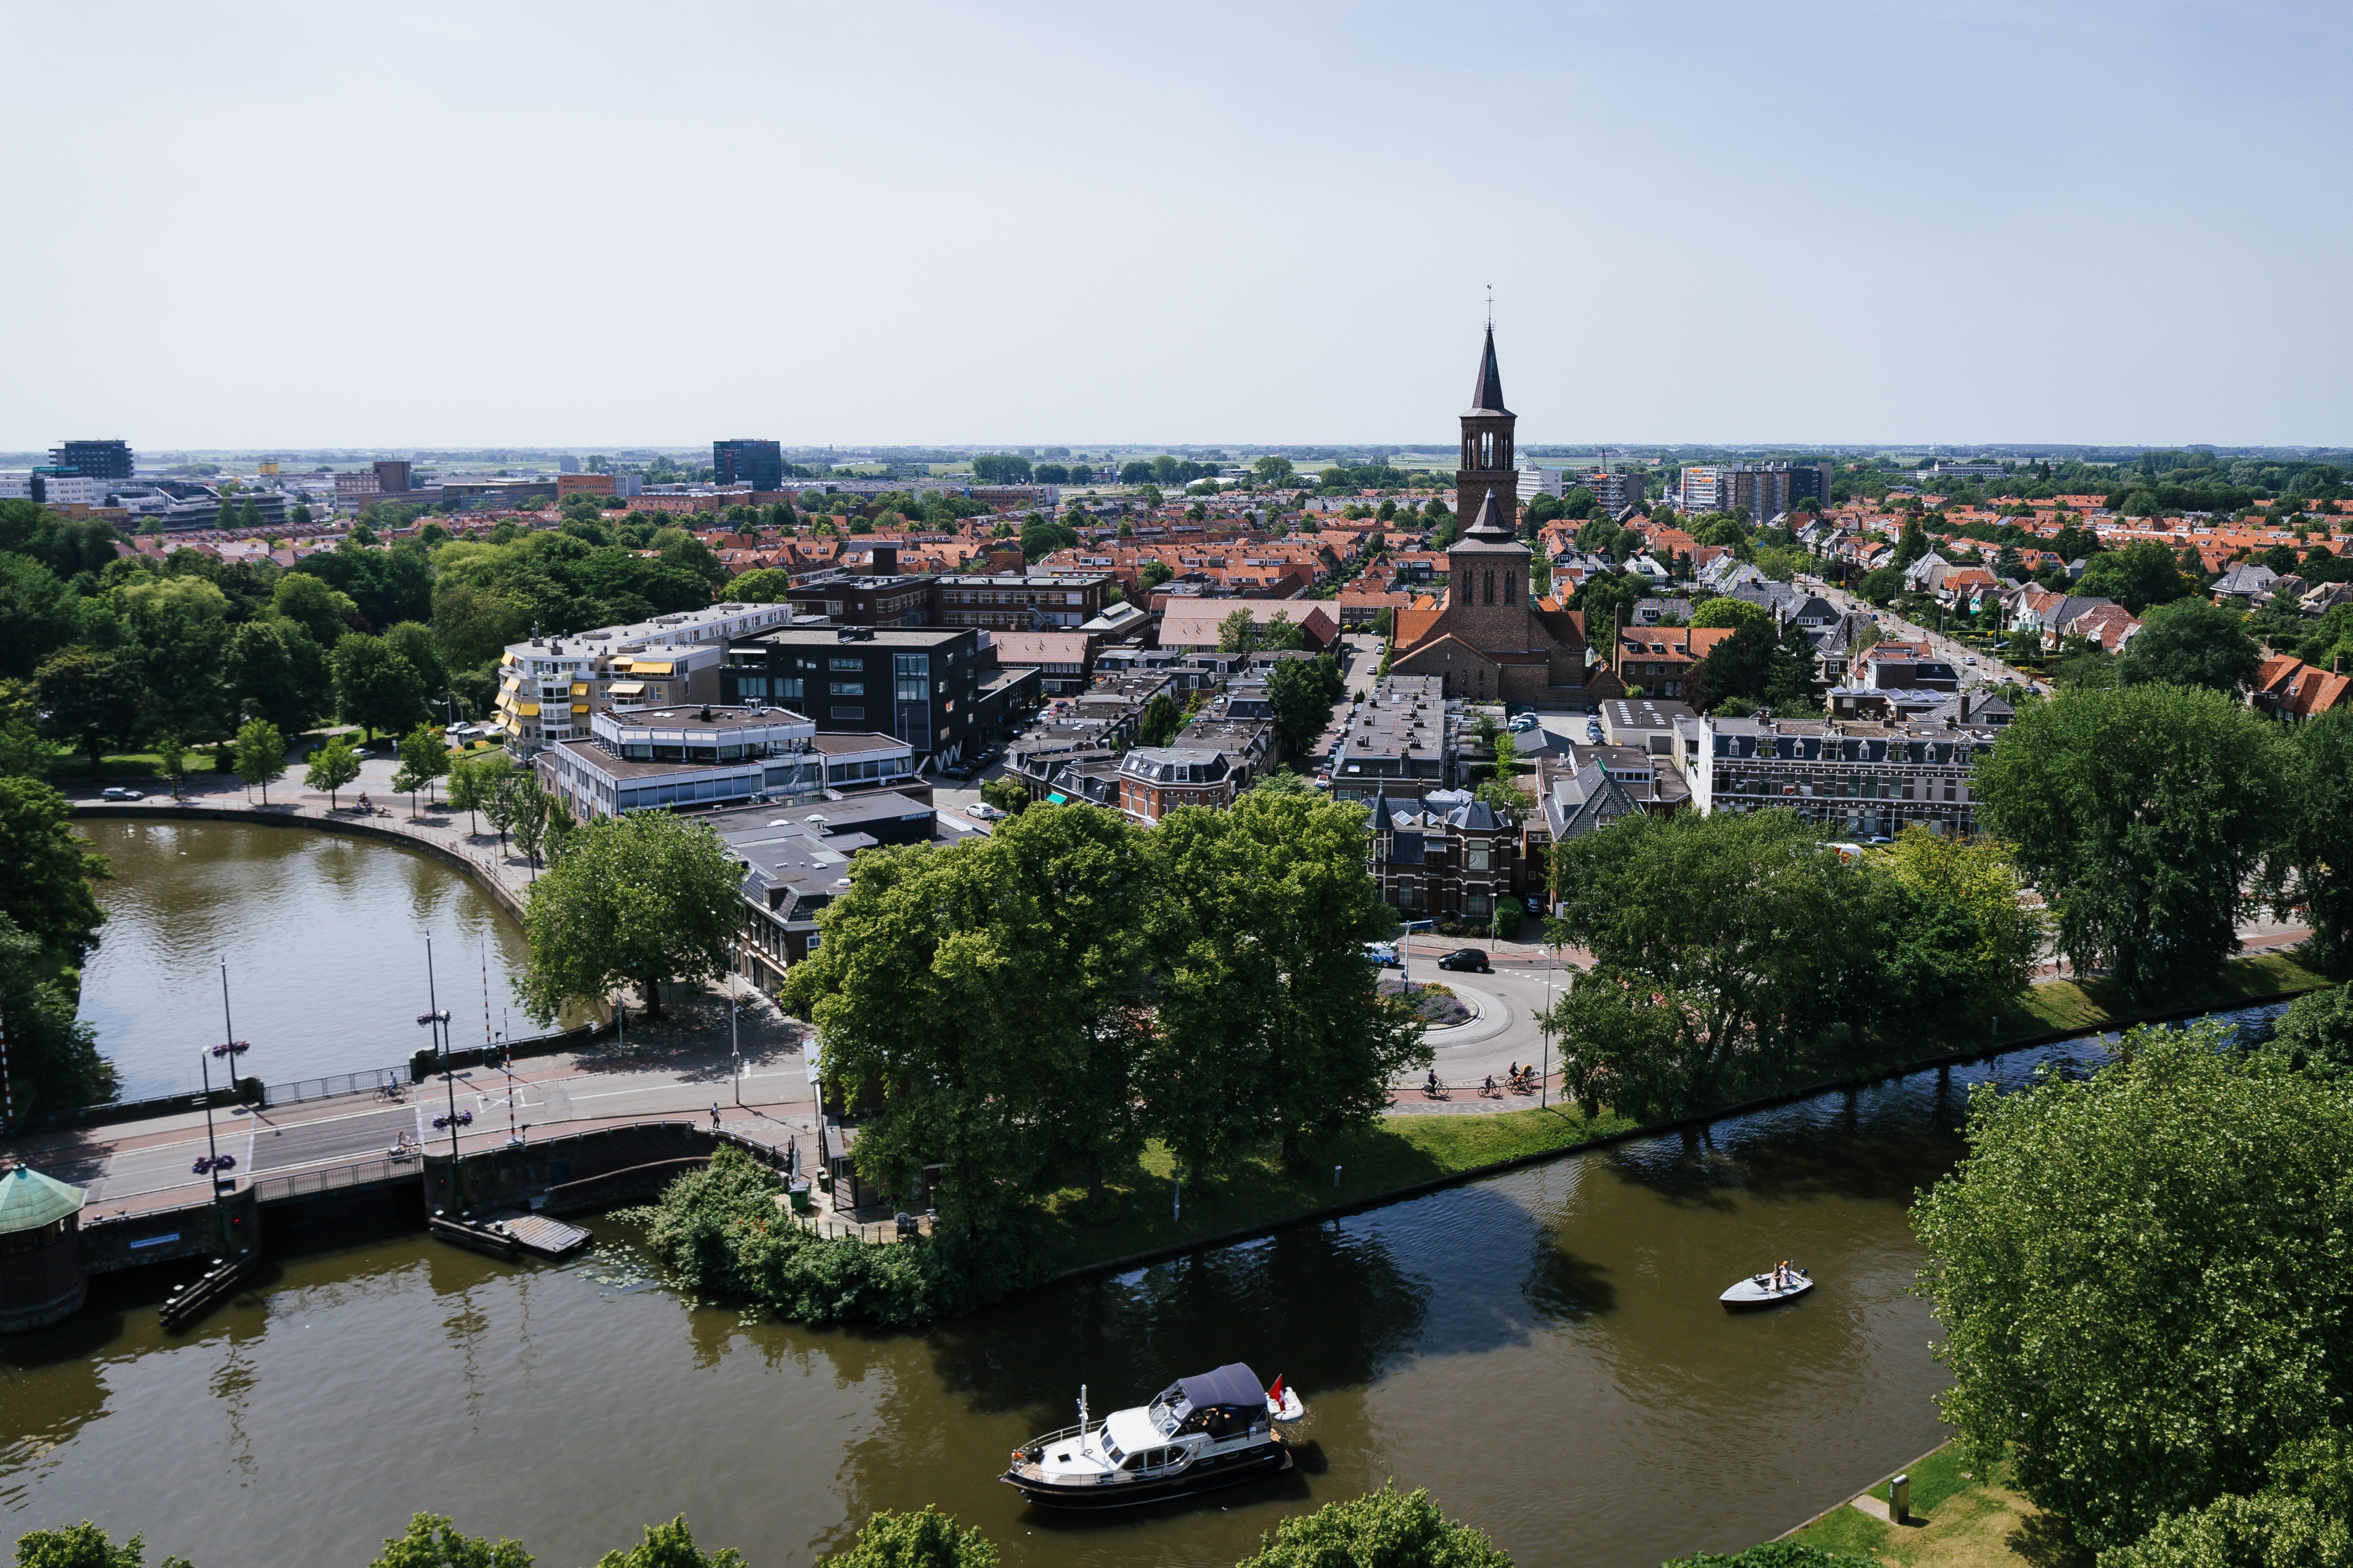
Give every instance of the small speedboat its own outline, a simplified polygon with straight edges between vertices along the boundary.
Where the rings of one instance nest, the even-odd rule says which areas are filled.
[[[1718,1299],[1728,1310],[1754,1310],[1780,1304],[1801,1296],[1811,1289],[1815,1283],[1805,1269],[1793,1268],[1778,1281],[1773,1271],[1769,1270],[1742,1279],[1723,1292]]]
[[[1078,1426],[1038,1437],[1016,1451],[1001,1479],[1040,1506],[1068,1509],[1099,1509],[1142,1505],[1289,1470],[1293,1463],[1277,1427],[1300,1421],[1307,1413],[1300,1396],[1278,1377],[1271,1388],[1262,1388],[1250,1366],[1230,1363],[1207,1373],[1181,1378],[1145,1405],[1113,1412],[1098,1422],[1089,1415],[1085,1388],[1080,1390]]]

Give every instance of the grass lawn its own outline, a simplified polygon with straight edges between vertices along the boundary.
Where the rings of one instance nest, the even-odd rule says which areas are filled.
[[[1570,1148],[1631,1124],[1609,1114],[1591,1123],[1573,1106],[1483,1115],[1412,1115],[1387,1117],[1374,1126],[1306,1146],[1298,1167],[1286,1167],[1271,1147],[1205,1177],[1188,1177],[1184,1186],[1182,1221],[1172,1217],[1171,1155],[1159,1142],[1149,1143],[1138,1161],[1106,1180],[1103,1203],[1091,1212],[1083,1188],[1064,1189],[1048,1200],[1043,1253],[1050,1267],[1058,1270],[1286,1218],[1528,1154]]]
[[[1791,1537],[1794,1542],[1837,1553],[1873,1557],[1894,1568],[2031,1568],[2067,1554],[2052,1552],[2043,1519],[2030,1501],[2004,1486],[1999,1470],[1990,1480],[1967,1471],[1955,1450],[1947,1447],[1911,1468],[1913,1522],[1898,1526],[1843,1505]],[[1872,1495],[1885,1501],[1885,1483],[1873,1489]]]
[[[2169,1013],[2200,1006],[2229,1007],[2257,996],[2322,988],[2332,982],[2284,954],[2266,953],[2228,962],[2211,982],[2135,1001],[2107,982],[2096,979],[2082,983],[2063,981],[2031,987],[2023,997],[2004,1005],[1999,1038],[2009,1041],[2063,1030],[2111,1025],[2116,1019]]]

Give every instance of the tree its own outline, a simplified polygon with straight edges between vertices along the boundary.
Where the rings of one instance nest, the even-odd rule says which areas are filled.
[[[379,731],[404,732],[427,718],[422,680],[414,667],[385,638],[355,633],[338,641],[332,658],[333,685],[339,711],[344,721],[360,725],[366,739]]]
[[[2353,1227],[2353,1100],[2310,1078],[2221,1050],[2230,1026],[2211,1019],[2178,1032],[2143,1026],[2127,1033],[2115,1062],[2082,1082],[2049,1076],[2028,1090],[1972,1095],[1966,1159],[1915,1206],[1913,1226],[1930,1261],[1921,1285],[1947,1336],[1936,1353],[1955,1373],[1942,1413],[1980,1463],[2007,1452],[2021,1489],[2043,1509],[2063,1514],[2094,1551],[2129,1543],[2155,1521],[2261,1487],[2267,1461],[2284,1444],[2322,1434],[2353,1394],[2353,1300],[2340,1289],[2342,1237]]]
[[[1893,567],[1900,572],[1930,552],[1931,548],[1919,514],[1915,512],[1907,517],[1902,528],[1893,559]]]
[[[2152,605],[2168,604],[2198,594],[2199,584],[2183,575],[2171,551],[2162,542],[2143,539],[2120,551],[2104,551],[2093,556],[2078,582],[2076,591],[2084,595],[2110,597],[2137,616]]]
[[[1252,613],[1247,608],[1236,608],[1219,622],[1219,652],[1249,654],[1258,647],[1259,629]]]
[[[186,747],[177,733],[166,732],[156,737],[153,744],[162,770],[170,781],[174,800],[178,801],[186,773]]]
[[[368,1568],[529,1568],[533,1560],[518,1542],[502,1538],[494,1543],[486,1539],[470,1537],[458,1531],[449,1518],[427,1513],[415,1514],[401,1536],[386,1539],[384,1549]]]
[[[1258,647],[1273,651],[1299,650],[1304,647],[1304,627],[1292,619],[1287,612],[1277,609],[1261,629]]]
[[[78,646],[62,649],[43,663],[34,678],[41,733],[48,738],[72,743],[90,760],[94,774],[101,774],[104,753],[128,742],[140,718],[138,673],[133,666],[111,653]]]
[[[287,772],[287,742],[283,732],[265,720],[257,719],[246,721],[235,734],[235,770],[248,786],[260,785],[263,802],[266,805],[269,784]]]
[[[1965,942],[1960,950],[1984,995],[2011,995],[2026,987],[2046,933],[2042,913],[2020,905],[2021,886],[2012,847],[1994,837],[1936,834],[1915,823],[1898,831],[1892,844],[1873,851],[1870,859],[1900,884],[1954,907],[1966,921]]]
[[[1769,632],[1774,629],[1772,613],[1763,606],[1746,600],[1726,596],[1718,596],[1700,605],[1693,614],[1690,624],[1694,628],[1737,628],[1752,626]]]
[[[2124,685],[2159,683],[2201,687],[2231,695],[2253,682],[2262,657],[2242,628],[2242,616],[2202,598],[2185,598],[2149,608],[2142,625],[2118,658],[2116,674]]]
[[[2344,1078],[2353,1071],[2353,985],[2343,984],[2298,996],[2276,1022],[2265,1048],[2287,1069],[2325,1079]]]
[[[1166,691],[1157,692],[1146,702],[1138,721],[1138,738],[1145,746],[1166,747],[1176,735],[1183,724],[1183,714],[1175,700]]]
[[[688,822],[665,812],[639,812],[593,820],[577,830],[571,848],[532,888],[526,916],[532,961],[515,983],[517,994],[534,1018],[550,1022],[570,1001],[602,997],[632,982],[643,989],[649,1016],[659,1017],[661,984],[712,979],[728,967],[741,904],[741,871],[708,824]]]
[[[1225,1152],[1277,1138],[1285,1161],[1297,1161],[1304,1142],[1363,1124],[1385,1111],[1392,1076],[1431,1060],[1419,1018],[1398,1000],[1377,994],[1360,944],[1388,934],[1396,921],[1365,870],[1367,839],[1364,807],[1315,795],[1251,790],[1225,811],[1187,806],[1168,814],[1146,839],[1163,894],[1154,904],[1149,945],[1157,963],[1156,1009],[1137,1070],[1150,1122],[1187,1170],[1208,1169]]]
[[[1761,699],[1774,672],[1776,655],[1781,650],[1768,614],[1757,618],[1744,618],[1729,637],[1718,641],[1700,660],[1684,686],[1695,707],[1705,712],[1732,697],[1754,701]],[[1701,607],[1702,614],[1727,602],[1719,598]]]
[[[735,1549],[728,1548],[708,1554],[696,1546],[684,1516],[680,1514],[668,1523],[646,1526],[643,1542],[627,1552],[610,1551],[599,1559],[596,1568],[744,1568],[744,1560]]]
[[[1238,1564],[1237,1568],[1512,1568],[1512,1560],[1484,1533],[1457,1521],[1447,1521],[1426,1489],[1402,1495],[1388,1481],[1378,1491],[1325,1505],[1314,1512],[1283,1520],[1271,1535],[1261,1535],[1259,1551]]]
[[[1857,585],[1857,591],[1864,599],[1874,605],[1884,608],[1905,591],[1906,584],[1902,570],[1894,566],[1883,566],[1865,574]]]
[[[319,576],[307,573],[287,573],[279,578],[272,591],[272,614],[301,626],[322,649],[330,649],[361,618],[355,603]]]
[[[142,721],[198,739],[216,739],[235,722],[222,678],[230,631],[228,601],[220,589],[202,577],[190,575],[157,579],[121,588],[115,595],[136,651]]]
[[[2353,709],[2341,704],[2336,710],[2294,727],[2288,744],[2292,805],[2284,852],[2290,873],[2284,905],[2302,907],[2313,932],[2314,960],[2335,974],[2353,971]]]
[[[1514,817],[1527,809],[1528,802],[1514,782],[1518,765],[1515,737],[1508,731],[1499,731],[1491,741],[1493,756],[1491,777],[1477,786],[1474,796],[1498,812],[1510,814]]]
[[[1019,538],[1025,562],[1034,565],[1057,551],[1074,547],[1078,542],[1077,531],[1069,522],[1033,514],[1021,527]]]
[[[17,1568],[141,1568],[144,1562],[144,1537],[133,1534],[120,1549],[112,1546],[105,1530],[86,1520],[57,1531],[33,1531],[16,1539],[15,1561]],[[160,1568],[191,1568],[186,1560],[174,1556],[165,1559]]]
[[[502,849],[506,837],[512,834],[519,849],[530,859],[535,876],[552,808],[552,801],[531,769],[516,769],[502,780],[491,803],[483,808],[484,814],[501,835]]]
[[[1075,1172],[1096,1192],[1105,1173],[1144,1142],[1134,1075],[1151,885],[1140,831],[1116,814],[1085,805],[1033,805],[983,840],[863,852],[850,865],[850,885],[821,912],[822,946],[787,972],[782,997],[789,1010],[814,1022],[826,1037],[825,1088],[828,1100],[856,1100],[862,1085],[885,1086],[882,1111],[863,1123],[855,1152],[860,1173],[888,1191],[903,1191],[927,1163],[941,1166],[940,1208],[951,1230],[968,1239],[998,1231],[1018,1205]]]
[[[0,553],[0,677],[29,676],[47,657],[71,639],[75,622],[68,605],[66,588],[52,570],[38,560],[13,553]]]
[[[958,1532],[955,1518],[928,1505],[917,1512],[878,1511],[871,1516],[847,1550],[820,1560],[818,1568],[997,1568],[999,1559],[996,1547],[976,1528]]]
[[[406,621],[392,626],[385,634],[385,640],[416,674],[421,700],[434,700],[445,692],[449,684],[449,673],[442,659],[431,628],[420,621]]]
[[[1731,1077],[1764,1083],[1785,1072],[1817,1029],[1841,1014],[1834,1001],[1877,974],[1879,927],[1860,871],[1825,847],[1814,827],[1791,811],[1630,817],[1555,847],[1551,858],[1555,894],[1566,909],[1553,933],[1594,953],[1594,974],[1622,988],[1625,1006],[1665,1008],[1666,1020],[1643,1022],[1644,1040],[1666,1044],[1640,1080],[1650,1100],[1641,1106],[1612,1097],[1627,1111],[1704,1109]]]
[[[1278,455],[1266,455],[1256,459],[1252,466],[1254,477],[1259,485],[1271,489],[1284,488],[1293,483],[1295,471],[1292,461],[1288,457]]]
[[[512,763],[504,750],[495,750],[456,759],[450,765],[447,799],[452,809],[464,809],[470,814],[470,837],[475,832],[475,815],[491,809],[514,771]]]
[[[359,777],[363,761],[346,735],[339,733],[331,737],[313,757],[305,773],[304,783],[307,789],[330,793],[332,809],[339,809],[338,792]]]
[[[2236,923],[2253,906],[2281,837],[2288,805],[2284,742],[2274,727],[2216,691],[2168,686],[2141,686],[2114,690],[2068,690],[2024,709],[1975,769],[1973,785],[1986,827],[2017,846],[2017,863],[2056,912],[2058,946],[2081,973],[2105,967],[2131,995],[2210,973],[2237,946]]]
[[[1268,675],[1267,692],[1277,734],[1286,750],[1293,756],[1306,756],[1330,723],[1335,700],[1314,661],[1287,658],[1275,664]]]
[[[400,764],[390,784],[396,793],[409,793],[412,797],[412,820],[416,816],[417,793],[429,787],[432,782],[448,771],[449,760],[445,731],[426,722],[416,727],[398,742],[397,752]]]
[[[762,568],[746,573],[733,579],[728,586],[728,596],[734,601],[747,603],[781,603],[786,601],[792,585],[792,574],[787,571],[776,568]]]
[[[1026,456],[984,453],[972,458],[972,470],[976,480],[985,485],[1027,484],[1031,479],[1031,462]]]
[[[35,940],[58,963],[79,966],[98,942],[98,929],[105,918],[92,893],[90,884],[111,876],[105,858],[89,850],[86,841],[69,827],[72,808],[59,793],[42,781],[22,777],[0,777],[0,913]]]
[[[76,961],[75,953],[49,949],[5,913],[0,913],[0,1022],[6,1028],[8,1087],[17,1116],[106,1100],[116,1092],[115,1068],[98,1052],[93,1027],[77,1018],[76,977],[59,972],[61,964]]]
[[[264,718],[289,733],[301,733],[326,710],[332,697],[332,678],[323,650],[299,624],[282,617],[252,620],[236,627],[229,638],[227,654],[227,673],[231,710],[241,718]]]

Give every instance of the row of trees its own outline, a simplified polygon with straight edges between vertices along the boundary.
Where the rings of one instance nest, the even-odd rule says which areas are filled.
[[[1404,1494],[1387,1482],[1378,1490],[1283,1520],[1237,1568],[1512,1568],[1512,1562],[1483,1532],[1444,1515],[1425,1489]],[[842,1550],[819,1559],[818,1568],[997,1568],[998,1550],[976,1527],[960,1530],[955,1518],[928,1505],[918,1511],[875,1511]],[[467,1536],[447,1517],[419,1512],[399,1537],[390,1538],[368,1568],[530,1568],[533,1559],[519,1542]],[[58,1531],[36,1531],[17,1538],[16,1558],[18,1568],[143,1568],[144,1542],[137,1536],[116,1548],[102,1529],[86,1521]],[[746,1560],[733,1547],[709,1552],[696,1544],[683,1514],[667,1523],[649,1526],[639,1545],[603,1555],[596,1568],[744,1568]],[[191,1568],[185,1559],[171,1556],[160,1568]]]
[[[1737,1093],[1780,1083],[1865,1045],[1870,1036],[1906,1036],[1981,1015],[2022,986],[2042,934],[2037,915],[2018,904],[2018,879],[2004,846],[1908,829],[1887,849],[1843,856],[1796,812],[1630,816],[1556,847],[1551,865],[1554,896],[1565,907],[1555,934],[1591,952],[1592,969],[1575,976],[1545,1021],[1563,1053],[1567,1089],[1594,1115],[1604,1102],[1635,1118],[1698,1110]]]
[[[69,826],[71,809],[60,794],[31,773],[38,758],[0,751],[0,1022],[6,1031],[6,1087],[17,1118],[109,1098],[116,1086],[114,1070],[97,1051],[93,1030],[77,1018],[80,968],[96,946],[105,916],[97,905],[92,884],[110,876],[107,865]]]

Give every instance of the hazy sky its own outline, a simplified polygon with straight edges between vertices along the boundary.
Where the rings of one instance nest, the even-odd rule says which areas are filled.
[[[689,443],[743,434],[800,443],[1450,441],[1472,384],[1485,287],[1493,284],[1504,383],[1525,441],[2353,443],[2351,5],[1667,3],[1515,5],[63,5],[5,0],[7,242],[0,247],[0,449],[118,434],[137,447]]]

